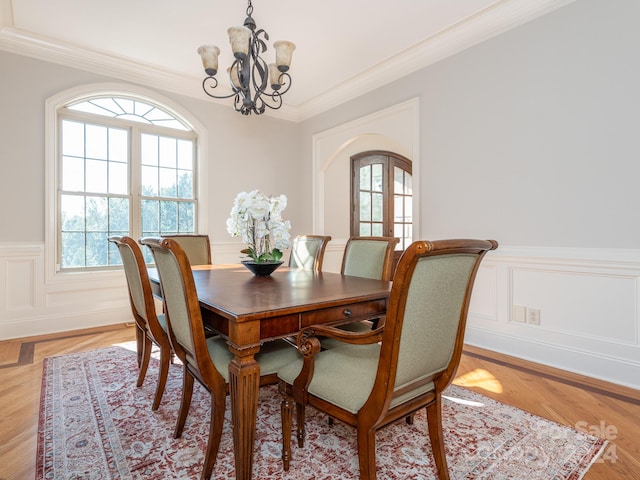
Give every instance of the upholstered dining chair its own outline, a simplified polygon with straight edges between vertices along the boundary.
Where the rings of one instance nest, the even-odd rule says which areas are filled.
[[[212,264],[212,260],[209,235],[204,234],[181,234],[177,235],[163,235],[162,238],[167,238],[172,239],[179,243],[182,248],[185,252],[191,265],[205,265]]]
[[[395,247],[399,240],[398,238],[390,237],[369,237],[355,236],[350,238],[347,242],[343,256],[341,270],[342,275],[348,275],[383,280],[391,280],[393,276],[393,255]]]
[[[229,379],[228,367],[233,357],[228,348],[225,339],[220,336],[206,338],[196,289],[190,264],[185,252],[176,240],[161,238],[141,238],[140,243],[150,248],[158,271],[167,320],[168,332],[171,345],[175,353],[182,362],[184,372],[182,398],[174,435],[177,438],[181,436],[191,402],[194,380],[198,380],[211,395],[212,401],[209,435],[201,479],[209,479],[213,471],[221,439],[225,409],[225,400]],[[260,365],[261,385],[277,382],[276,372],[280,368],[300,358],[296,348],[281,340],[264,343],[255,358]]]
[[[309,235],[298,235],[293,239],[291,253],[289,259],[289,267],[315,271],[322,271],[322,267],[325,250],[328,243],[331,239],[331,236]]]
[[[400,239],[392,237],[362,237],[356,236],[349,238],[345,247],[340,274],[389,281],[393,278],[394,254],[394,249]],[[370,330],[376,327],[380,318],[351,322],[342,325],[338,328],[350,331],[358,332]],[[323,339],[323,348],[331,348],[340,344],[332,339]]]
[[[137,359],[139,368],[139,375],[137,381],[137,388],[142,385],[147,371],[153,344],[158,346],[160,353],[160,362],[158,382],[151,410],[157,410],[163,395],[167,379],[172,353],[166,327],[165,314],[157,314],[155,304],[147,271],[142,252],[135,240],[127,236],[112,236],[108,240],[116,245],[120,254],[124,268],[128,288],[130,303],[136,327]]]
[[[304,358],[278,371],[279,387],[282,393],[283,453],[284,470],[288,469],[291,457],[290,441],[292,426],[292,410],[295,403],[297,414],[297,435],[299,447],[303,446],[304,436],[305,406],[310,405],[356,428],[360,474],[360,480],[376,479],[375,431],[426,407],[429,434],[438,475],[441,480],[449,479],[442,429],[441,410],[441,394],[453,379],[460,360],[469,304],[475,278],[481,261],[487,251],[497,249],[498,243],[492,240],[441,240],[414,242],[403,254],[398,264],[388,302],[386,323],[375,330],[362,333],[350,333],[328,326],[308,326],[297,335],[297,344]],[[343,346],[321,351],[320,336],[342,340]]]

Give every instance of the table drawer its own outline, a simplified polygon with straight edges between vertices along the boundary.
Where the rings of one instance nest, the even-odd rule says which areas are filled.
[[[386,299],[375,300],[351,304],[342,306],[326,308],[311,312],[301,313],[301,327],[303,328],[310,325],[328,323],[335,323],[356,320],[362,320],[386,314]]]
[[[264,319],[260,320],[260,338],[262,339],[282,337],[280,336],[295,334],[300,329],[299,324],[299,318],[298,314],[293,314],[274,318]]]

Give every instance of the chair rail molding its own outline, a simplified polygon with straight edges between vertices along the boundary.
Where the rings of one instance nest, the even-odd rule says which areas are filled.
[[[469,344],[543,364],[634,388],[640,389],[640,250],[519,247],[502,247],[486,256],[476,280],[465,341]]]
[[[465,343],[640,390],[640,250],[502,246],[486,255],[478,273],[471,302]],[[45,244],[32,243],[0,243],[0,340],[58,332],[132,321],[124,273],[119,271],[108,281],[88,282],[80,278],[53,284],[45,282]],[[211,242],[213,264],[237,263],[240,256],[241,242]],[[332,239],[325,253],[323,272],[338,272],[347,237]],[[537,310],[539,324],[524,322],[515,315],[514,306]]]

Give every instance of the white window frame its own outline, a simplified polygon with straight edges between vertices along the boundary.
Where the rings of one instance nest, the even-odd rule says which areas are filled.
[[[89,286],[92,280],[103,280],[109,278],[121,278],[121,273],[118,269],[92,270],[59,270],[57,264],[58,252],[60,248],[58,229],[58,200],[59,170],[58,165],[60,137],[58,110],[66,105],[98,96],[133,97],[147,103],[158,106],[167,111],[186,124],[196,134],[195,165],[196,175],[194,181],[196,192],[197,211],[196,232],[207,232],[207,193],[204,180],[207,176],[205,159],[207,148],[206,130],[201,123],[182,107],[171,100],[156,93],[136,86],[110,83],[85,85],[67,90],[47,99],[45,106],[45,222],[45,275],[47,283],[54,283],[72,281],[80,276]],[[109,117],[103,117],[108,123]],[[135,223],[139,220],[132,218]]]

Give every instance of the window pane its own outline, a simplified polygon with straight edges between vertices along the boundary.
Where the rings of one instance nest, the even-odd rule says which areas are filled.
[[[371,194],[364,192],[360,192],[360,221],[371,221]]]
[[[405,225],[400,223],[394,223],[394,237],[399,238],[400,242],[396,245],[395,250],[403,250],[407,248],[408,244],[404,235]]]
[[[375,193],[372,197],[372,220],[378,222],[383,222],[383,195],[380,193]]]
[[[61,237],[61,264],[62,268],[79,267],[85,267],[85,246],[84,233],[78,232],[62,232]]]
[[[160,204],[160,234],[178,234],[178,224],[177,220],[178,216],[177,202],[162,201]]]
[[[372,226],[372,235],[375,236],[383,236],[383,225],[380,223],[374,223]]]
[[[86,204],[86,230],[96,232],[108,232],[108,202],[106,197],[87,197]]]
[[[160,137],[159,142],[159,165],[165,167],[176,168],[177,151],[176,139],[164,137]]]
[[[410,243],[412,240],[412,229],[413,225],[411,224],[405,224],[404,227],[404,237],[408,239]]]
[[[179,219],[179,223],[178,227],[179,233],[194,233],[194,212],[193,203],[187,203],[181,202],[178,206]]]
[[[362,236],[371,236],[371,224],[369,223],[360,223],[360,230],[359,235]]]
[[[404,171],[398,167],[394,167],[394,191],[396,194],[400,194],[404,193]]]
[[[134,112],[131,112],[139,116],[143,117],[149,113],[151,111],[155,108],[143,102],[136,100],[134,103]]]
[[[142,168],[141,191],[142,195],[147,196],[158,196],[158,167],[143,166]]]
[[[95,105],[104,109],[105,111],[105,115],[110,112],[111,116],[116,116],[125,113],[119,104],[116,103],[113,98],[99,98],[91,100],[91,103]]]
[[[128,161],[128,132],[125,130],[110,128],[109,131],[109,159],[113,161],[126,162]]]
[[[59,211],[56,218],[61,241],[61,253],[59,262],[63,268],[78,268],[121,264],[120,252],[106,241],[108,236],[129,234],[135,238],[145,234],[157,236],[162,233],[195,233],[197,206],[195,200],[195,139],[173,137],[168,129],[173,128],[182,132],[189,131],[189,127],[167,110],[130,98],[96,96],[64,107],[76,111],[75,116],[90,113],[119,119],[123,126],[117,127],[103,125],[87,115],[88,121],[62,119],[58,164],[60,179]],[[159,135],[142,131],[150,124],[162,126],[168,133]],[[133,211],[140,211],[140,220],[132,222],[131,215]],[[130,231],[132,224],[141,226],[141,231]],[[165,200],[161,197],[189,200],[181,201]],[[139,145],[139,149],[132,150],[132,145]]]
[[[108,265],[122,265],[122,261],[121,256],[119,253],[118,247],[114,244],[108,241]],[[121,236],[125,234],[120,232],[116,233],[111,231],[111,234],[116,234]]]
[[[84,191],[84,158],[70,157],[64,156],[62,162],[62,190],[69,191],[75,191],[80,192]]]
[[[408,195],[412,195],[412,175],[407,172],[405,172],[405,188],[404,193]]]
[[[129,232],[129,200],[126,198],[109,198],[109,231],[110,235],[116,234],[116,232]]]
[[[106,160],[108,158],[107,151],[107,128],[99,126],[86,124],[86,157],[90,158]]]
[[[193,198],[193,176],[192,172],[188,171],[178,170],[178,190],[177,194],[178,198]]]
[[[167,197],[177,197],[176,174],[176,169],[160,168],[159,171],[160,176],[159,180],[160,184],[160,196]]]
[[[404,204],[405,212],[404,221],[407,222],[411,222],[413,221],[412,216],[412,197],[408,196],[404,198]]]
[[[113,162],[109,162],[109,178],[108,189],[109,193],[118,194],[128,194],[128,165],[125,163]]]
[[[143,165],[158,165],[158,138],[156,135],[142,134],[141,139],[141,160]]]
[[[61,195],[61,230],[64,232],[76,231],[74,232],[84,232],[85,227],[84,223],[85,215],[85,211],[84,196]]]
[[[75,104],[69,105],[66,108],[77,111],[91,113],[108,117],[115,117],[140,123],[154,124],[185,131],[190,130],[184,123],[176,118],[170,113],[162,109],[137,100],[114,97],[97,97],[89,100],[84,100]]]
[[[107,232],[87,232],[86,237],[86,266],[97,266],[108,265],[107,260],[108,256],[107,253],[108,247]]]
[[[65,120],[62,123],[62,155],[69,156],[84,157],[84,124]]]
[[[394,204],[393,202],[394,210],[394,221],[397,222],[402,222],[404,218],[403,205],[403,197],[399,195],[394,195]]]
[[[383,192],[383,164],[373,164],[372,167],[372,190],[378,192]]]
[[[365,166],[360,168],[360,189],[363,190],[371,190],[371,167],[369,166]]]
[[[107,193],[107,162],[98,160],[86,160],[86,191],[96,193]]]
[[[177,153],[178,157],[177,162],[177,167],[181,169],[188,170],[193,170],[193,142],[189,140],[178,140],[177,146],[178,150]]]
[[[143,200],[141,204],[142,224],[142,228],[143,232],[154,233],[159,233],[159,202],[157,201]]]

